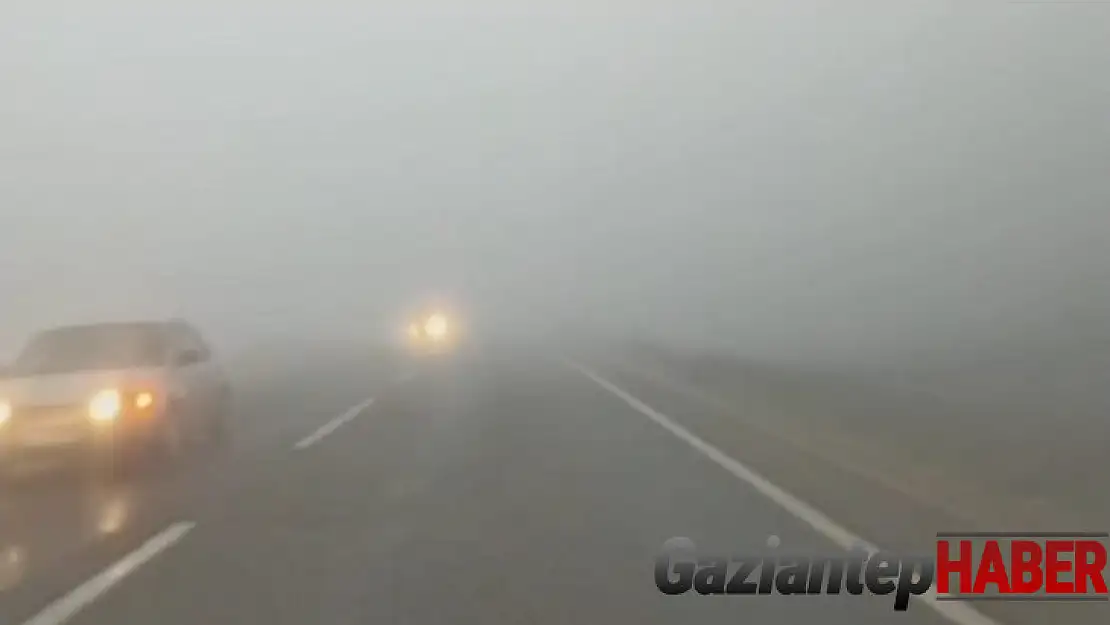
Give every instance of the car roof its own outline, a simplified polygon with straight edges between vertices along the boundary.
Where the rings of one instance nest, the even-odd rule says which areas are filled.
[[[152,329],[166,327],[170,326],[170,322],[161,320],[135,320],[131,321],[121,321],[58,325],[53,327],[48,330],[72,330],[127,329],[131,328],[142,329]]]
[[[180,327],[176,322],[143,320],[145,321],[125,321],[60,325],[45,329],[37,333],[39,336],[65,334],[126,333],[131,332],[153,334],[168,334]]]

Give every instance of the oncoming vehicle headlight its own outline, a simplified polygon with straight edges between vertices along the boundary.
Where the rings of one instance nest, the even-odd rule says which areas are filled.
[[[152,393],[144,391],[136,394],[134,403],[136,408],[146,410],[155,404],[155,398]]]
[[[0,399],[0,426],[4,425],[12,416],[12,408],[10,404],[6,401]]]
[[[447,320],[442,314],[435,314],[428,318],[424,327],[426,333],[431,337],[435,339],[441,339],[447,334]]]
[[[112,389],[107,389],[96,394],[89,404],[89,416],[92,420],[102,422],[112,421],[120,415],[122,408],[122,399],[121,394],[118,390]]]

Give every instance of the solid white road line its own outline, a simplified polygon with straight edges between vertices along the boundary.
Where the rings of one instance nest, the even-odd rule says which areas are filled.
[[[825,537],[846,550],[865,549],[870,555],[880,551],[878,547],[856,535],[818,510],[779,487],[746,466],[684,428],[669,417],[655,410],[629,393],[584,366],[572,361],[564,361],[567,365],[584,375],[680,439],[736,477],[747,483],[797,518],[805,522]],[[966,604],[937,601],[935,590],[931,590],[916,598],[955,625],[1002,625]]]
[[[374,402],[374,398],[369,398],[361,403],[352,407],[340,415],[334,418],[303,439],[297,442],[294,446],[294,450],[302,450],[316,443],[333,432],[344,424],[356,417]]]
[[[45,608],[26,622],[22,625],[61,625],[96,600],[141,566],[182,539],[196,524],[192,522],[177,522],[150,539],[140,547]]]

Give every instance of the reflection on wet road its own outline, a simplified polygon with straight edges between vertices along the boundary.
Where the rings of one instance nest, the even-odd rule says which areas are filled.
[[[18,544],[8,544],[0,552],[0,591],[3,591],[14,586],[22,580],[24,575],[26,558],[26,552],[25,548]]]
[[[87,479],[71,472],[38,472],[33,475],[24,477],[16,484],[8,486],[0,503],[0,535],[4,541],[0,558],[0,587],[9,588],[40,567],[44,568],[104,536],[116,534],[124,530],[129,519],[129,512],[135,501],[143,496],[141,485]]]

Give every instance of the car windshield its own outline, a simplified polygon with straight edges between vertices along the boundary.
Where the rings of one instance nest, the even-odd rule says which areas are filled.
[[[30,341],[13,364],[11,373],[18,375],[38,375],[152,366],[163,363],[166,353],[164,341],[153,325],[129,324],[63,328],[42,333]]]

